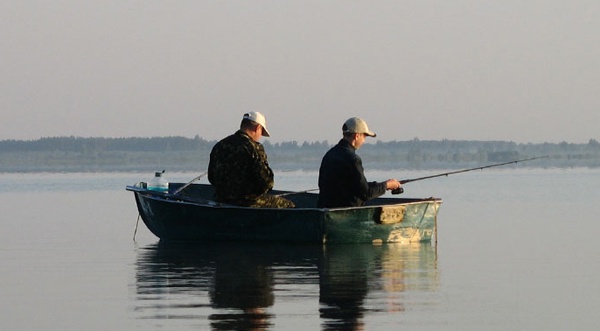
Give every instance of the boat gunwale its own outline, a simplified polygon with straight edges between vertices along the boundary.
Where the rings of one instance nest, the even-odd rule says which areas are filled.
[[[389,200],[389,203],[379,204],[369,204],[361,206],[347,207],[322,208],[316,207],[273,208],[269,207],[263,208],[240,206],[225,204],[203,198],[199,198],[207,202],[194,201],[194,197],[187,197],[182,195],[149,190],[145,188],[133,186],[127,186],[126,190],[142,195],[146,198],[152,199],[158,201],[163,201],[171,203],[183,204],[222,209],[239,209],[256,210],[299,211],[306,210],[328,212],[368,209],[386,207],[413,205],[425,203],[431,203],[440,204],[444,201],[440,198],[431,197],[427,198],[388,198],[382,197],[376,199],[378,200]],[[315,195],[315,193],[304,193],[302,194]],[[285,193],[288,191],[277,191]],[[400,200],[407,200],[405,203]]]

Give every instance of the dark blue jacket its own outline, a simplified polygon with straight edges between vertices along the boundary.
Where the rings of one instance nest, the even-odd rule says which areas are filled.
[[[319,208],[350,207],[364,205],[365,201],[378,197],[384,194],[386,190],[386,183],[368,182],[365,177],[361,158],[356,154],[354,149],[347,140],[341,139],[339,143],[330,149],[323,157],[319,172],[319,196],[317,204]]]

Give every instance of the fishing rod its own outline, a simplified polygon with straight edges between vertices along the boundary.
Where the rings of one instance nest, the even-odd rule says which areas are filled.
[[[176,195],[192,184],[194,182],[200,179],[206,175],[208,174],[208,172],[204,172],[190,181],[184,185],[182,186],[173,193],[173,195]]]
[[[487,165],[478,167],[460,170],[444,173],[410,179],[408,179],[398,181],[402,184],[428,179],[445,176],[477,170],[482,170],[488,168],[497,167],[512,164],[516,164],[522,162],[530,161],[538,159],[548,158],[550,156],[544,156],[540,157],[536,157],[524,159],[515,160],[507,162],[500,163]],[[400,194],[404,191],[402,187],[392,190],[391,194]]]
[[[522,162],[530,161],[538,159],[548,158],[550,156],[543,156],[537,157],[515,160],[501,163],[493,164],[472,168],[454,171],[450,172],[427,176],[410,179],[399,180],[401,184],[428,179],[462,173],[477,170],[482,170],[488,168],[497,167],[512,164],[516,164]],[[280,197],[282,196],[293,195],[297,194],[306,193],[319,190],[320,189],[311,189],[307,190],[294,192],[288,192],[276,195]],[[392,190],[391,193],[396,195],[404,192],[404,190],[401,186],[400,188]]]
[[[283,193],[275,195],[275,196],[280,197],[284,196],[300,194],[305,193],[316,191],[320,190],[318,188],[316,189],[310,189],[302,191],[296,191]]]

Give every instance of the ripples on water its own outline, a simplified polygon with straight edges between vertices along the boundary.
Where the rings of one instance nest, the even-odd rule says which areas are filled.
[[[341,245],[331,246],[309,245],[264,245],[260,244],[194,245],[161,242],[141,250],[136,263],[136,311],[142,319],[173,319],[196,320],[200,326],[208,320],[212,329],[266,329],[274,326],[278,320],[311,319],[319,315],[322,329],[356,329],[362,327],[365,314],[402,312],[411,304],[419,305],[428,304],[427,293],[436,290],[438,282],[435,247],[428,244],[408,245]],[[412,302],[400,299],[407,292],[417,293]],[[274,305],[296,308],[277,309]]]

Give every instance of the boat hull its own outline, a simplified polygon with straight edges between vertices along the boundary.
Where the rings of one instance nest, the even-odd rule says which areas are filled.
[[[431,241],[437,225],[437,213],[441,203],[441,199],[413,199],[379,198],[362,207],[326,209],[312,207],[316,202],[317,194],[303,193],[288,196],[296,203],[296,208],[283,209],[265,208],[252,208],[218,204],[210,200],[210,185],[197,184],[192,186],[188,193],[179,195],[150,191],[138,186],[130,186],[126,189],[133,192],[141,218],[152,233],[163,240],[208,241],[254,241],[287,242],[350,243],[421,242]],[[174,192],[181,184],[171,184],[170,192]]]

